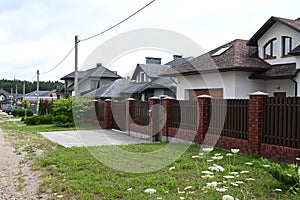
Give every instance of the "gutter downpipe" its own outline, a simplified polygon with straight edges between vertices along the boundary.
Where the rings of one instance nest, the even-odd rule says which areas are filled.
[[[290,77],[290,80],[294,82],[295,86],[295,97],[299,96],[298,95],[298,82],[292,77]]]

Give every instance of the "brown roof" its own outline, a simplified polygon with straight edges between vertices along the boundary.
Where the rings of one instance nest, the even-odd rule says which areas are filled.
[[[300,70],[296,69],[296,64],[294,63],[290,64],[274,65],[270,69],[264,72],[261,72],[255,73],[248,78],[255,79],[283,79],[292,78],[296,77],[296,76],[299,71]]]
[[[299,18],[295,20],[282,18],[278,17],[276,17],[272,16],[252,37],[248,42],[247,44],[250,46],[255,46],[259,45],[257,43],[260,38],[277,22],[285,25],[298,32],[300,32],[300,20]]]
[[[222,71],[249,71],[251,72],[264,71],[272,67],[267,63],[261,59],[252,55],[256,52],[254,47],[249,47],[246,40],[236,39],[209,52],[195,58],[178,66],[173,69],[168,70],[161,76],[175,76],[178,74],[182,74],[184,75],[201,73],[205,72]],[[227,50],[220,54],[214,56],[215,53],[224,48],[224,50],[227,46]]]

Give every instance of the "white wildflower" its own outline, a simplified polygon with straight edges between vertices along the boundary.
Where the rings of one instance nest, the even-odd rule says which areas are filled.
[[[276,188],[275,191],[278,192],[282,192],[282,189]]]
[[[171,171],[175,169],[175,166],[173,166],[169,168],[169,171]]]
[[[211,158],[215,160],[219,160],[223,159],[223,156],[212,156]]]
[[[238,172],[231,172],[228,174],[234,175],[235,176],[239,174]]]
[[[231,151],[234,155],[235,154],[239,153],[240,150],[238,149],[231,149]]]
[[[246,180],[250,181],[254,181],[256,179],[252,178],[247,178]]]
[[[219,171],[223,172],[225,170],[222,166],[214,164],[213,166],[207,168],[212,171],[215,171],[219,172]]]
[[[248,171],[244,170],[246,171],[241,171],[240,174],[245,174],[250,172]]]
[[[192,188],[192,186],[188,186],[184,188],[184,190],[188,190]]]
[[[192,156],[193,159],[198,158],[200,158],[200,156]]]
[[[206,148],[202,148],[202,151],[205,152],[210,152],[214,149],[213,148],[207,147]]]
[[[237,181],[234,183],[239,184],[244,184],[244,182],[242,181]]]
[[[246,162],[245,165],[252,166],[254,164],[251,162]]]
[[[57,198],[63,198],[63,195],[57,195]]]
[[[179,190],[181,189],[177,188],[179,194],[184,194],[185,192],[186,191],[181,191]]]
[[[180,197],[180,200],[184,200],[186,198],[184,197]]]
[[[219,184],[218,183],[214,181],[210,183],[207,183],[207,187],[215,187]]]
[[[234,186],[240,186],[236,183],[229,183]]]
[[[268,168],[271,166],[269,165],[265,165],[264,163],[263,167]]]
[[[216,191],[221,192],[225,192],[229,190],[226,188],[216,188]]]
[[[226,156],[230,157],[234,155],[232,153],[228,153],[227,152]]]
[[[214,176],[212,175],[208,175],[208,174],[204,176],[201,176],[201,178],[214,178]]]
[[[130,191],[128,192],[132,191],[132,188],[128,188],[127,191]]]
[[[227,176],[222,176],[227,179],[232,179],[236,177],[229,175],[225,175]]]
[[[230,195],[224,195],[222,198],[222,200],[235,200],[233,199],[235,198]]]
[[[217,153],[213,156],[221,156],[221,154],[219,153]]]
[[[158,200],[162,200],[164,198],[160,197],[157,197]]]
[[[200,155],[198,156],[202,156],[206,155],[202,152],[198,154]]]
[[[202,171],[203,174],[213,175],[213,173],[209,171]]]
[[[215,160],[207,160],[207,162],[213,162]]]
[[[150,188],[146,189],[143,191],[148,194],[152,194],[156,193],[156,189]]]
[[[297,157],[296,160],[299,161],[300,161],[300,158]]]

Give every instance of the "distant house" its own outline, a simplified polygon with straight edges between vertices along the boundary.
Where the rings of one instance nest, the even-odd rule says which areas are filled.
[[[248,93],[260,90],[268,93],[274,96],[300,96],[300,90],[298,84],[300,81],[299,71],[300,67],[300,19],[293,20],[275,17],[271,17],[252,37],[249,41],[237,39],[208,52],[193,59],[188,62],[183,63],[174,68],[174,70],[169,70],[162,74],[164,76],[177,78],[177,99],[195,99],[197,95],[208,94],[214,97],[225,98],[248,98]]]
[[[57,100],[57,97],[56,92],[52,91],[44,90],[40,90],[39,92],[35,91],[33,91],[29,93],[25,94],[25,96],[21,96],[21,100],[25,100],[25,99],[29,101],[30,103],[35,104],[38,100],[43,99],[44,101],[48,101],[51,102],[53,100]]]
[[[85,94],[87,91],[91,91],[95,89],[100,88],[105,85],[113,81],[121,78],[117,73],[110,70],[104,67],[101,63],[97,63],[97,66],[93,68],[89,69],[85,71],[79,71],[78,74],[78,86],[79,94],[81,93]],[[67,96],[71,95],[74,90],[74,89],[75,72],[73,72],[69,74],[60,79],[65,81],[65,85],[64,92]]]
[[[2,89],[0,89],[0,106],[1,106],[0,108],[3,109],[4,109],[5,105],[10,104],[12,100],[12,98],[11,94],[6,91]]]

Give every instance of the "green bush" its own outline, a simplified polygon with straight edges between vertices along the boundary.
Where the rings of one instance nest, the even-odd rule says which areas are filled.
[[[40,121],[39,123],[39,116],[34,116],[30,117],[27,117],[24,122],[26,125],[39,125]]]
[[[54,119],[53,115],[49,114],[50,115],[44,115],[38,116],[39,120],[39,124],[52,124],[53,123],[53,119]]]
[[[75,126],[74,122],[69,122],[63,123],[59,122],[55,122],[54,124],[55,126],[64,128],[73,127]]]
[[[11,111],[11,113],[14,117],[18,116],[18,110],[15,109]]]
[[[21,117],[25,116],[25,110],[18,110],[18,116]]]
[[[34,112],[31,110],[27,110],[27,115],[28,117],[33,116]]]
[[[53,121],[56,123],[64,123],[62,124],[69,122],[73,122],[73,119],[68,116],[64,115],[58,115],[56,116],[55,116]]]

